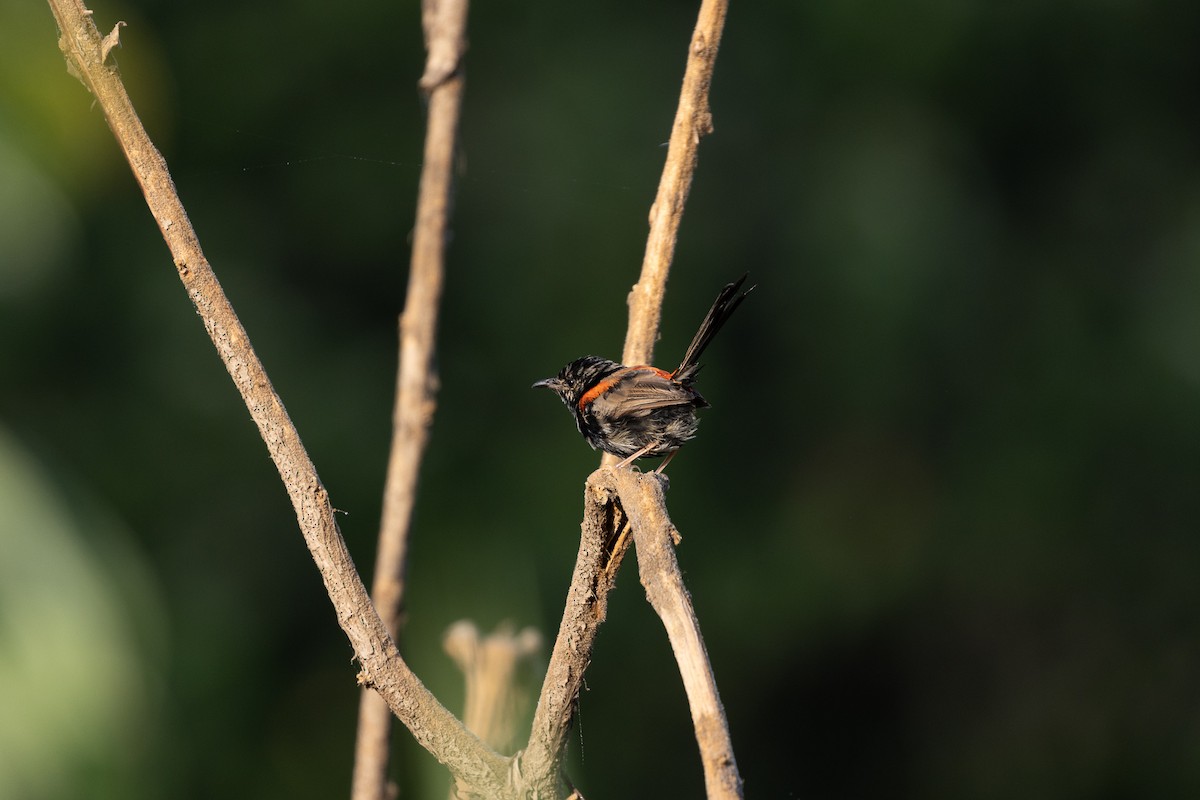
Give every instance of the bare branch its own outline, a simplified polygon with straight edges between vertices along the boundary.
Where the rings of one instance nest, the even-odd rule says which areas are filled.
[[[48,0],[61,32],[59,43],[71,71],[92,92],[131,167],[171,253],[180,278],[218,352],[258,428],[288,492],[307,545],[320,572],[338,620],[362,666],[360,681],[376,688],[417,740],[456,775],[499,796],[506,779],[507,761],[486,747],[439,703],[405,664],[366,592],[336,524],[330,500],[301,441],[248,338],[205,257],[163,159],[144,130],[114,66],[105,62],[106,46],[81,0]]]
[[[655,200],[649,214],[650,230],[640,276],[629,296],[630,320],[623,356],[623,364],[651,364],[654,345],[657,339],[662,302],[683,213],[697,163],[700,139],[714,130],[708,95],[727,9],[727,0],[703,0],[689,48],[689,55],[679,102],[671,134],[666,161]]]
[[[612,549],[622,517],[615,503],[616,493],[602,482],[603,469],[589,476],[584,493],[584,516],[581,526],[581,542],[563,616],[542,687],[527,749],[516,756],[515,774],[519,777],[518,787],[533,796],[563,797],[561,765],[572,718],[584,675],[590,661],[596,633],[606,614],[607,597],[615,578],[615,571],[607,568],[613,559]]]
[[[527,749],[516,757],[517,790],[550,797],[563,790],[560,768],[570,724],[599,625],[604,621],[608,595],[614,585],[616,568],[629,541],[623,536],[627,525],[636,541],[640,576],[651,604],[663,622],[681,671],[705,771],[709,800],[732,800],[742,797],[741,785],[724,712],[697,621],[673,550],[678,534],[668,516],[663,495],[663,477],[627,469],[601,468],[587,478],[581,543],[564,615],[548,668]]]
[[[405,308],[399,319],[400,356],[393,420],[393,436],[385,488],[372,598],[393,639],[402,624],[407,545],[421,462],[427,444],[435,406],[437,383],[435,360],[438,309],[443,283],[445,246],[450,213],[456,136],[464,86],[461,63],[465,50],[466,0],[425,0],[424,21],[428,58],[420,86],[428,95],[428,123]],[[353,800],[384,800],[389,794],[387,773],[390,753],[391,712],[378,696],[368,691],[361,697],[352,791]]]
[[[662,305],[683,213],[698,160],[700,138],[712,132],[713,127],[708,95],[729,0],[703,0],[691,41],[679,102],[670,137],[667,156],[657,193],[649,215],[650,228],[639,280],[632,288],[627,299],[630,311],[622,363],[632,365],[653,363],[654,346],[658,338]],[[614,466],[618,457],[605,453],[601,461],[602,466]]]
[[[688,699],[704,769],[708,800],[733,800],[742,798],[742,784],[735,760],[725,715],[698,622],[675,555],[675,546],[680,538],[667,513],[663,493],[663,480],[656,474],[641,475],[629,469],[604,471],[619,494],[622,507],[629,517],[637,550],[640,578],[650,603],[662,620],[677,661]]]

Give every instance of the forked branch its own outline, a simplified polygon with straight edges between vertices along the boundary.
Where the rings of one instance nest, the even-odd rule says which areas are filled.
[[[433,697],[403,661],[385,624],[371,603],[338,530],[329,498],[287,414],[202,251],[163,160],[142,127],[115,68],[107,59],[117,40],[119,26],[102,38],[81,0],[48,0],[62,33],[60,43],[70,69],[93,94],[128,161],[172,255],[179,276],[261,434],[292,501],[299,524],[345,632],[362,667],[361,682],[376,689],[413,736],[479,798],[562,797],[566,792],[560,769],[566,734],[621,551],[612,552],[624,521],[622,509],[642,508],[642,500],[628,495],[627,480],[656,481],[653,477],[600,472],[588,480],[580,551],[566,608],[526,752],[513,760],[502,758],[469,732]],[[711,129],[707,92],[725,13],[726,0],[704,0],[690,49],[687,72],[663,178],[651,217],[651,233],[640,281],[631,296],[631,322],[625,362],[647,362],[657,330],[662,293],[700,137]],[[726,735],[702,744],[711,797],[740,797],[740,785]],[[721,708],[718,700],[701,685],[694,691],[685,674],[698,734]],[[632,526],[640,549],[652,550],[647,531],[664,531],[654,515],[644,510]],[[682,633],[676,653],[690,652],[707,665],[697,633]],[[654,601],[665,622],[687,606],[674,601]],[[642,571],[648,594],[660,582]],[[426,75],[435,83],[441,66]]]
[[[82,0],[48,0],[61,33],[59,43],[71,71],[91,91],[125,155],[171,253],[180,278],[218,352],[258,428],[291,499],[305,541],[320,572],[340,623],[362,667],[361,681],[374,687],[417,740],[458,777],[498,797],[503,796],[508,762],[485,745],[440,704],[405,664],[368,596],[339,531],[328,496],[303,445],[233,309],[220,286],[178,196],[164,160],[147,135],[124,88],[117,69],[108,59],[115,41],[112,37],[102,38]]]

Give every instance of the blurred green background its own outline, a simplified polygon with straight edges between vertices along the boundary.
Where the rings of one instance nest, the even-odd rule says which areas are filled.
[[[748,796],[767,798],[1179,798],[1200,796],[1200,48],[1200,6],[1194,2],[787,2],[733,3],[711,93],[716,133],[705,140],[668,293],[658,361],[673,365],[720,285],[748,270],[760,287],[708,353],[700,387],[712,404],[697,440],[671,465],[670,509],[685,538],[680,553],[722,691]],[[272,464],[180,285],[160,237],[97,109],[61,61],[48,6],[6,1],[0,19],[0,491],[0,796],[7,798],[347,797],[356,711],[355,670]],[[585,352],[618,357],[697,3],[534,3],[473,7],[460,176],[440,339],[441,392],[413,538],[406,650],[416,671],[452,709],[461,707],[460,679],[438,641],[453,620],[532,625],[553,636],[574,560],[584,478],[598,464],[556,398],[528,386]],[[128,20],[117,58],[146,125],[165,155],[202,243],[328,485],[356,561],[370,571],[389,434],[396,345],[424,123],[416,85],[424,58],[416,3],[142,2],[94,4],[100,28]],[[598,641],[568,773],[588,798],[702,797],[702,775],[670,648],[628,564]],[[443,771],[401,731],[395,749],[402,797],[444,798]]]

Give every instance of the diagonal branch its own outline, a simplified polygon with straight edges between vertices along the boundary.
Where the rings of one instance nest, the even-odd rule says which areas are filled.
[[[534,797],[562,797],[561,767],[571,722],[599,627],[605,618],[608,594],[615,584],[615,570],[607,569],[616,556],[611,550],[620,522],[614,491],[602,482],[603,471],[597,471],[588,478],[584,494],[584,517],[581,526],[581,541],[564,612],[536,709],[527,748],[516,757],[515,772],[525,784],[518,787]]]
[[[199,245],[198,238],[179,199],[164,160],[147,135],[124,88],[115,65],[105,60],[115,40],[102,40],[89,11],[80,0],[48,0],[61,32],[59,43],[71,71],[92,92],[129,163],[171,253],[180,278],[218,352],[258,428],[289,494],[305,541],[320,572],[338,619],[364,671],[359,679],[377,689],[414,737],[457,776],[470,783],[498,791],[506,781],[507,761],[488,748],[439,703],[403,661],[366,592],[336,524],[331,503],[298,434]]]
[[[451,205],[453,163],[464,82],[460,64],[466,49],[465,27],[468,0],[425,0],[423,18],[428,56],[425,73],[419,82],[428,99],[428,122],[405,309],[399,320],[400,355],[393,420],[393,435],[386,482],[372,595],[376,608],[394,639],[403,622],[403,603],[408,538],[421,464],[434,411],[437,383],[435,356],[438,309],[443,283],[445,246]],[[352,789],[352,800],[382,800],[388,796],[388,770],[392,713],[376,692],[364,691],[361,697]]]
[[[643,475],[623,469],[608,470],[603,473],[619,495],[622,508],[628,514],[636,545],[640,579],[651,605],[662,620],[678,664],[687,696],[703,764],[708,800],[741,800],[742,784],[735,760],[727,722],[696,615],[684,583],[675,552],[678,535],[666,511],[662,479],[656,474]]]

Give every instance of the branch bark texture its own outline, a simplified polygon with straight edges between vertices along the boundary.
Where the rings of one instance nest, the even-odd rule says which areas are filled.
[[[527,748],[514,759],[514,774],[519,785],[530,797],[563,797],[566,793],[561,771],[569,730],[585,672],[590,662],[596,634],[606,615],[607,598],[616,574],[606,569],[612,556],[610,549],[616,537],[619,515],[613,490],[599,481],[602,470],[590,475],[585,488],[580,545],[564,611],[535,712]]]
[[[742,798],[742,786],[723,708],[695,614],[674,551],[678,534],[666,511],[662,476],[625,469],[601,468],[588,477],[585,489],[581,542],[564,614],[544,682],[527,749],[516,757],[513,772],[520,797],[562,797],[565,790],[560,770],[575,707],[600,624],[605,620],[608,595],[614,587],[616,569],[622,556],[620,532],[628,522],[636,545],[640,577],[651,605],[663,621],[683,679],[704,768],[707,796],[711,800],[734,800]]]
[[[337,619],[363,668],[361,680],[375,688],[423,746],[458,776],[477,786],[495,787],[497,797],[505,783],[507,762],[472,735],[438,702],[402,660],[388,631],[374,608],[341,537],[328,496],[296,430],[201,249],[198,238],[179,199],[165,161],[147,135],[126,92],[116,68],[107,58],[115,44],[117,29],[102,39],[82,0],[48,0],[61,33],[59,43],[71,71],[94,96],[129,163],[174,260],[176,270],[209,335],[254,420],[289,494],[302,532],[335,609]]]
[[[399,321],[400,354],[393,420],[393,435],[386,482],[372,595],[376,609],[394,640],[402,624],[408,540],[420,469],[436,404],[437,378],[435,364],[438,313],[444,278],[444,258],[452,199],[453,168],[464,81],[461,64],[466,47],[467,0],[427,0],[423,5],[423,21],[428,57],[420,85],[428,100],[428,119],[406,303]],[[392,713],[381,697],[369,689],[361,695],[352,789],[352,800],[383,800],[390,795],[388,775]]]

